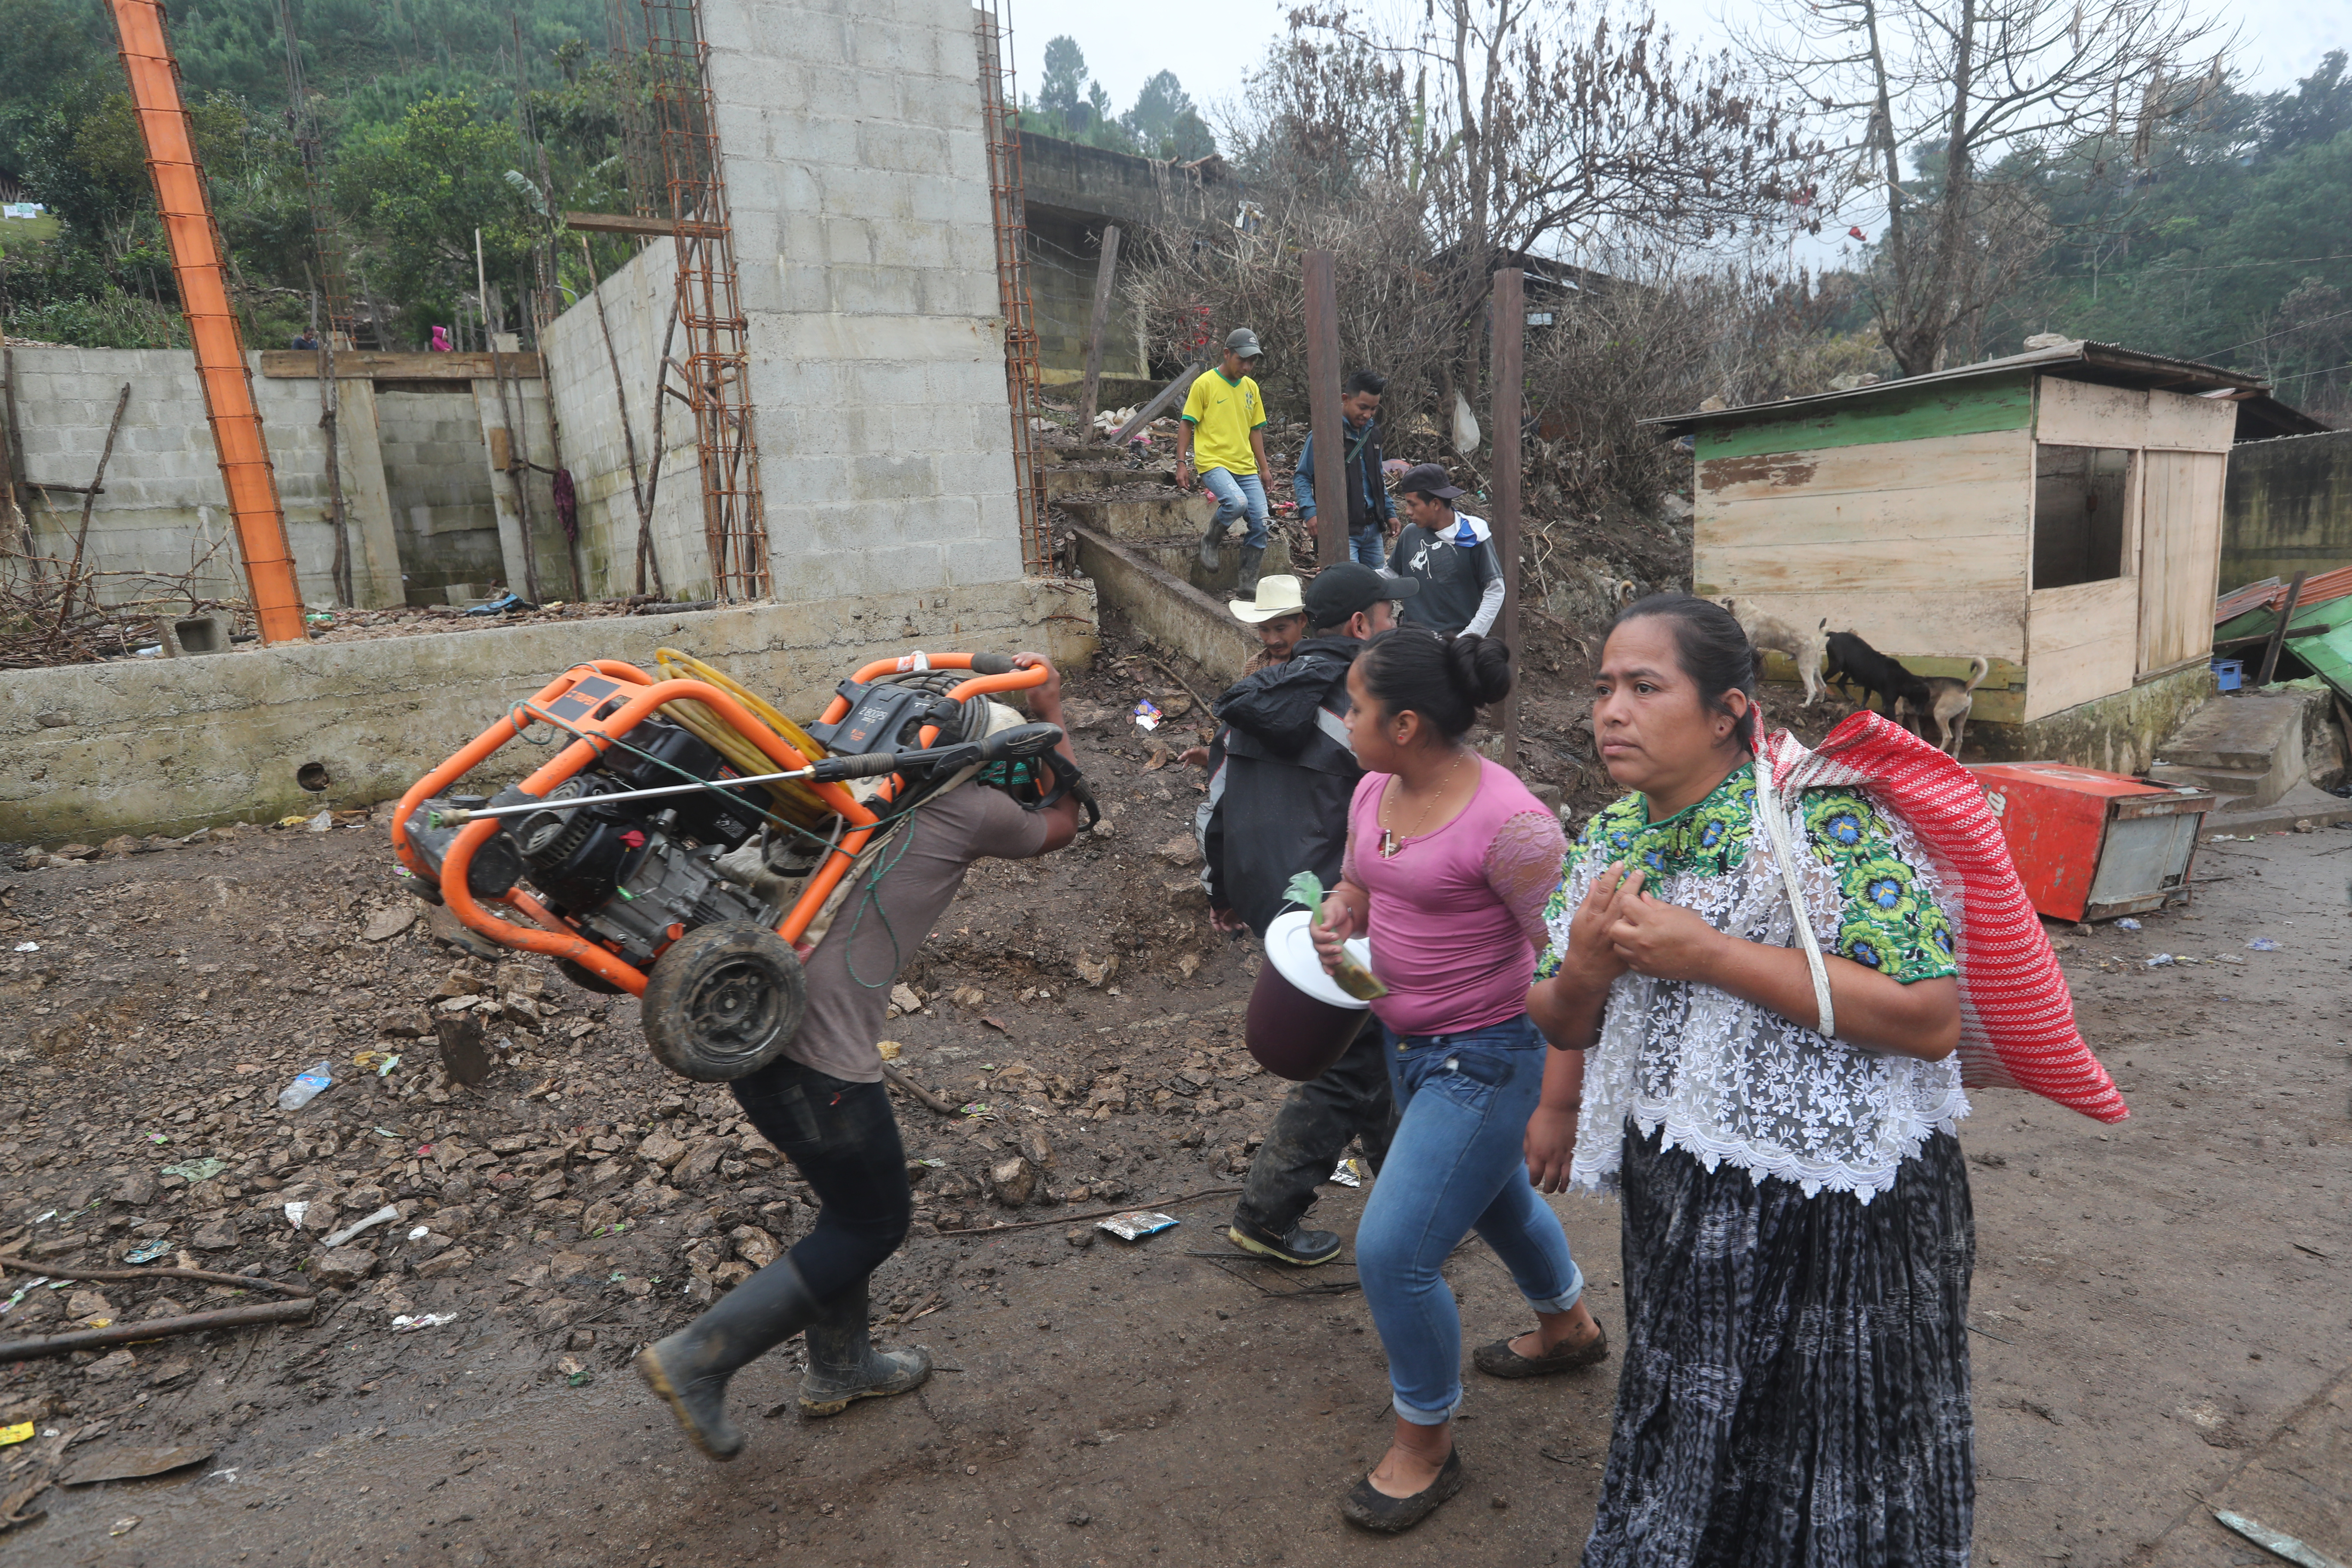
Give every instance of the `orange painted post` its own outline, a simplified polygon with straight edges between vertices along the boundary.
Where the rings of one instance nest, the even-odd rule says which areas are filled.
[[[227,499],[237,532],[263,642],[304,641],[304,613],[286,535],[282,509],[227,287],[221,248],[158,0],[110,0],[123,61],[173,259],[175,278],[190,333]]]

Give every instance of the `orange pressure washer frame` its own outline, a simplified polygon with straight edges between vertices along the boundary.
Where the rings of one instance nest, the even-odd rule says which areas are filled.
[[[808,767],[810,761],[726,692],[703,680],[656,679],[624,661],[598,659],[568,669],[416,783],[401,797],[391,830],[396,856],[406,871],[436,885],[446,904],[464,925],[505,946],[572,962],[635,994],[644,994],[649,976],[604,946],[581,936],[569,923],[518,886],[499,900],[533,923],[523,927],[484,910],[467,887],[467,871],[475,851],[500,828],[499,819],[478,819],[461,828],[444,858],[437,880],[408,838],[406,825],[417,807],[474,770],[534,723],[549,724],[576,738],[516,787],[541,797],[598,760],[634,728],[670,701],[698,700],[774,762],[779,772]],[[795,945],[882,820],[840,784],[810,782],[810,786],[843,819],[848,829],[826,856],[775,931]],[[888,674],[971,668],[971,654],[911,655],[868,663],[851,679],[861,686]],[[966,679],[947,693],[954,700],[1043,685],[1050,673],[1041,667]],[[819,721],[833,724],[847,715],[851,702],[836,694]],[[903,788],[902,777],[887,775],[877,798],[887,802]],[[929,748],[938,738],[938,726],[926,724],[919,743]]]

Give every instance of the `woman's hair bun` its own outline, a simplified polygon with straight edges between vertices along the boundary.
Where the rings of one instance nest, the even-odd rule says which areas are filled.
[[[1457,689],[1475,706],[1486,707],[1501,700],[1511,689],[1513,675],[1507,644],[1498,637],[1465,635],[1449,639],[1445,647],[1447,671]]]

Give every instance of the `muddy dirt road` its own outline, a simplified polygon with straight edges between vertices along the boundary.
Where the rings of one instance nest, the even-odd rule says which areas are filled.
[[[31,1420],[35,1437],[0,1449],[0,1503],[127,1449],[193,1445],[211,1457],[161,1479],[40,1489],[0,1542],[5,1564],[883,1564],[1574,1563],[1591,1514],[1616,1368],[1533,1386],[1474,1380],[1460,1431],[1471,1486],[1413,1535],[1375,1542],[1339,1522],[1333,1500],[1385,1441],[1385,1368],[1345,1266],[1295,1275],[1241,1261],[1219,1234],[1228,1198],[1173,1199],[1234,1183],[1284,1086],[1252,1069],[1238,1032],[1255,956],[1209,931],[1189,884],[1193,781],[1115,718],[1135,694],[1181,695],[1142,664],[1076,687],[1111,822],[1074,851],[1032,867],[984,866],[909,971],[901,1066],[974,1116],[900,1106],[910,1153],[927,1160],[917,1236],[874,1283],[881,1340],[932,1346],[942,1370],[920,1394],[809,1424],[794,1413],[789,1352],[738,1379],[751,1445],[731,1467],[704,1462],[640,1392],[626,1357],[807,1226],[805,1194],[716,1093],[661,1075],[618,1005],[525,966],[468,960],[436,940],[390,879],[380,826],[246,833],[153,852],[0,874],[0,1250],[40,1264],[110,1266],[159,1241],[162,1262],[323,1282],[316,1321],[0,1367],[0,1427]],[[2251,1513],[2339,1558],[2350,1556],[2352,1140],[2346,1018],[2350,832],[2210,844],[2196,910],[2062,938],[2086,1032],[2118,1076],[2136,1115],[2109,1130],[2016,1093],[1984,1093],[1964,1131],[1978,1212],[1979,1562],[1993,1565],[2252,1563],[2264,1554],[2219,1531],[2198,1500]],[[228,1305],[226,1289],[157,1281],[33,1289],[0,1320],[0,1337]],[[429,1023],[451,1009],[478,1012],[509,1058],[478,1092],[442,1080]],[[1525,1325],[1503,1269],[1473,1242],[1450,1265],[1474,1341]],[[1603,1320],[1619,1325],[1614,1207],[1557,1200]],[[1131,1246],[1066,1217],[1110,1205],[1170,1207],[1182,1226]],[[301,1112],[277,1110],[278,1088],[320,1057],[344,1079]],[[323,1235],[390,1205],[399,1217],[327,1252]],[[1360,1194],[1331,1186],[1318,1215],[1350,1233]],[[401,1057],[384,1076],[351,1065],[360,1050]]]

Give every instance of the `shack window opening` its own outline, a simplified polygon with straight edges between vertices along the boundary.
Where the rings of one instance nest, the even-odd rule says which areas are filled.
[[[2036,447],[2032,585],[2037,590],[2118,578],[2124,574],[2124,549],[2132,452],[2126,449],[2042,445]]]

